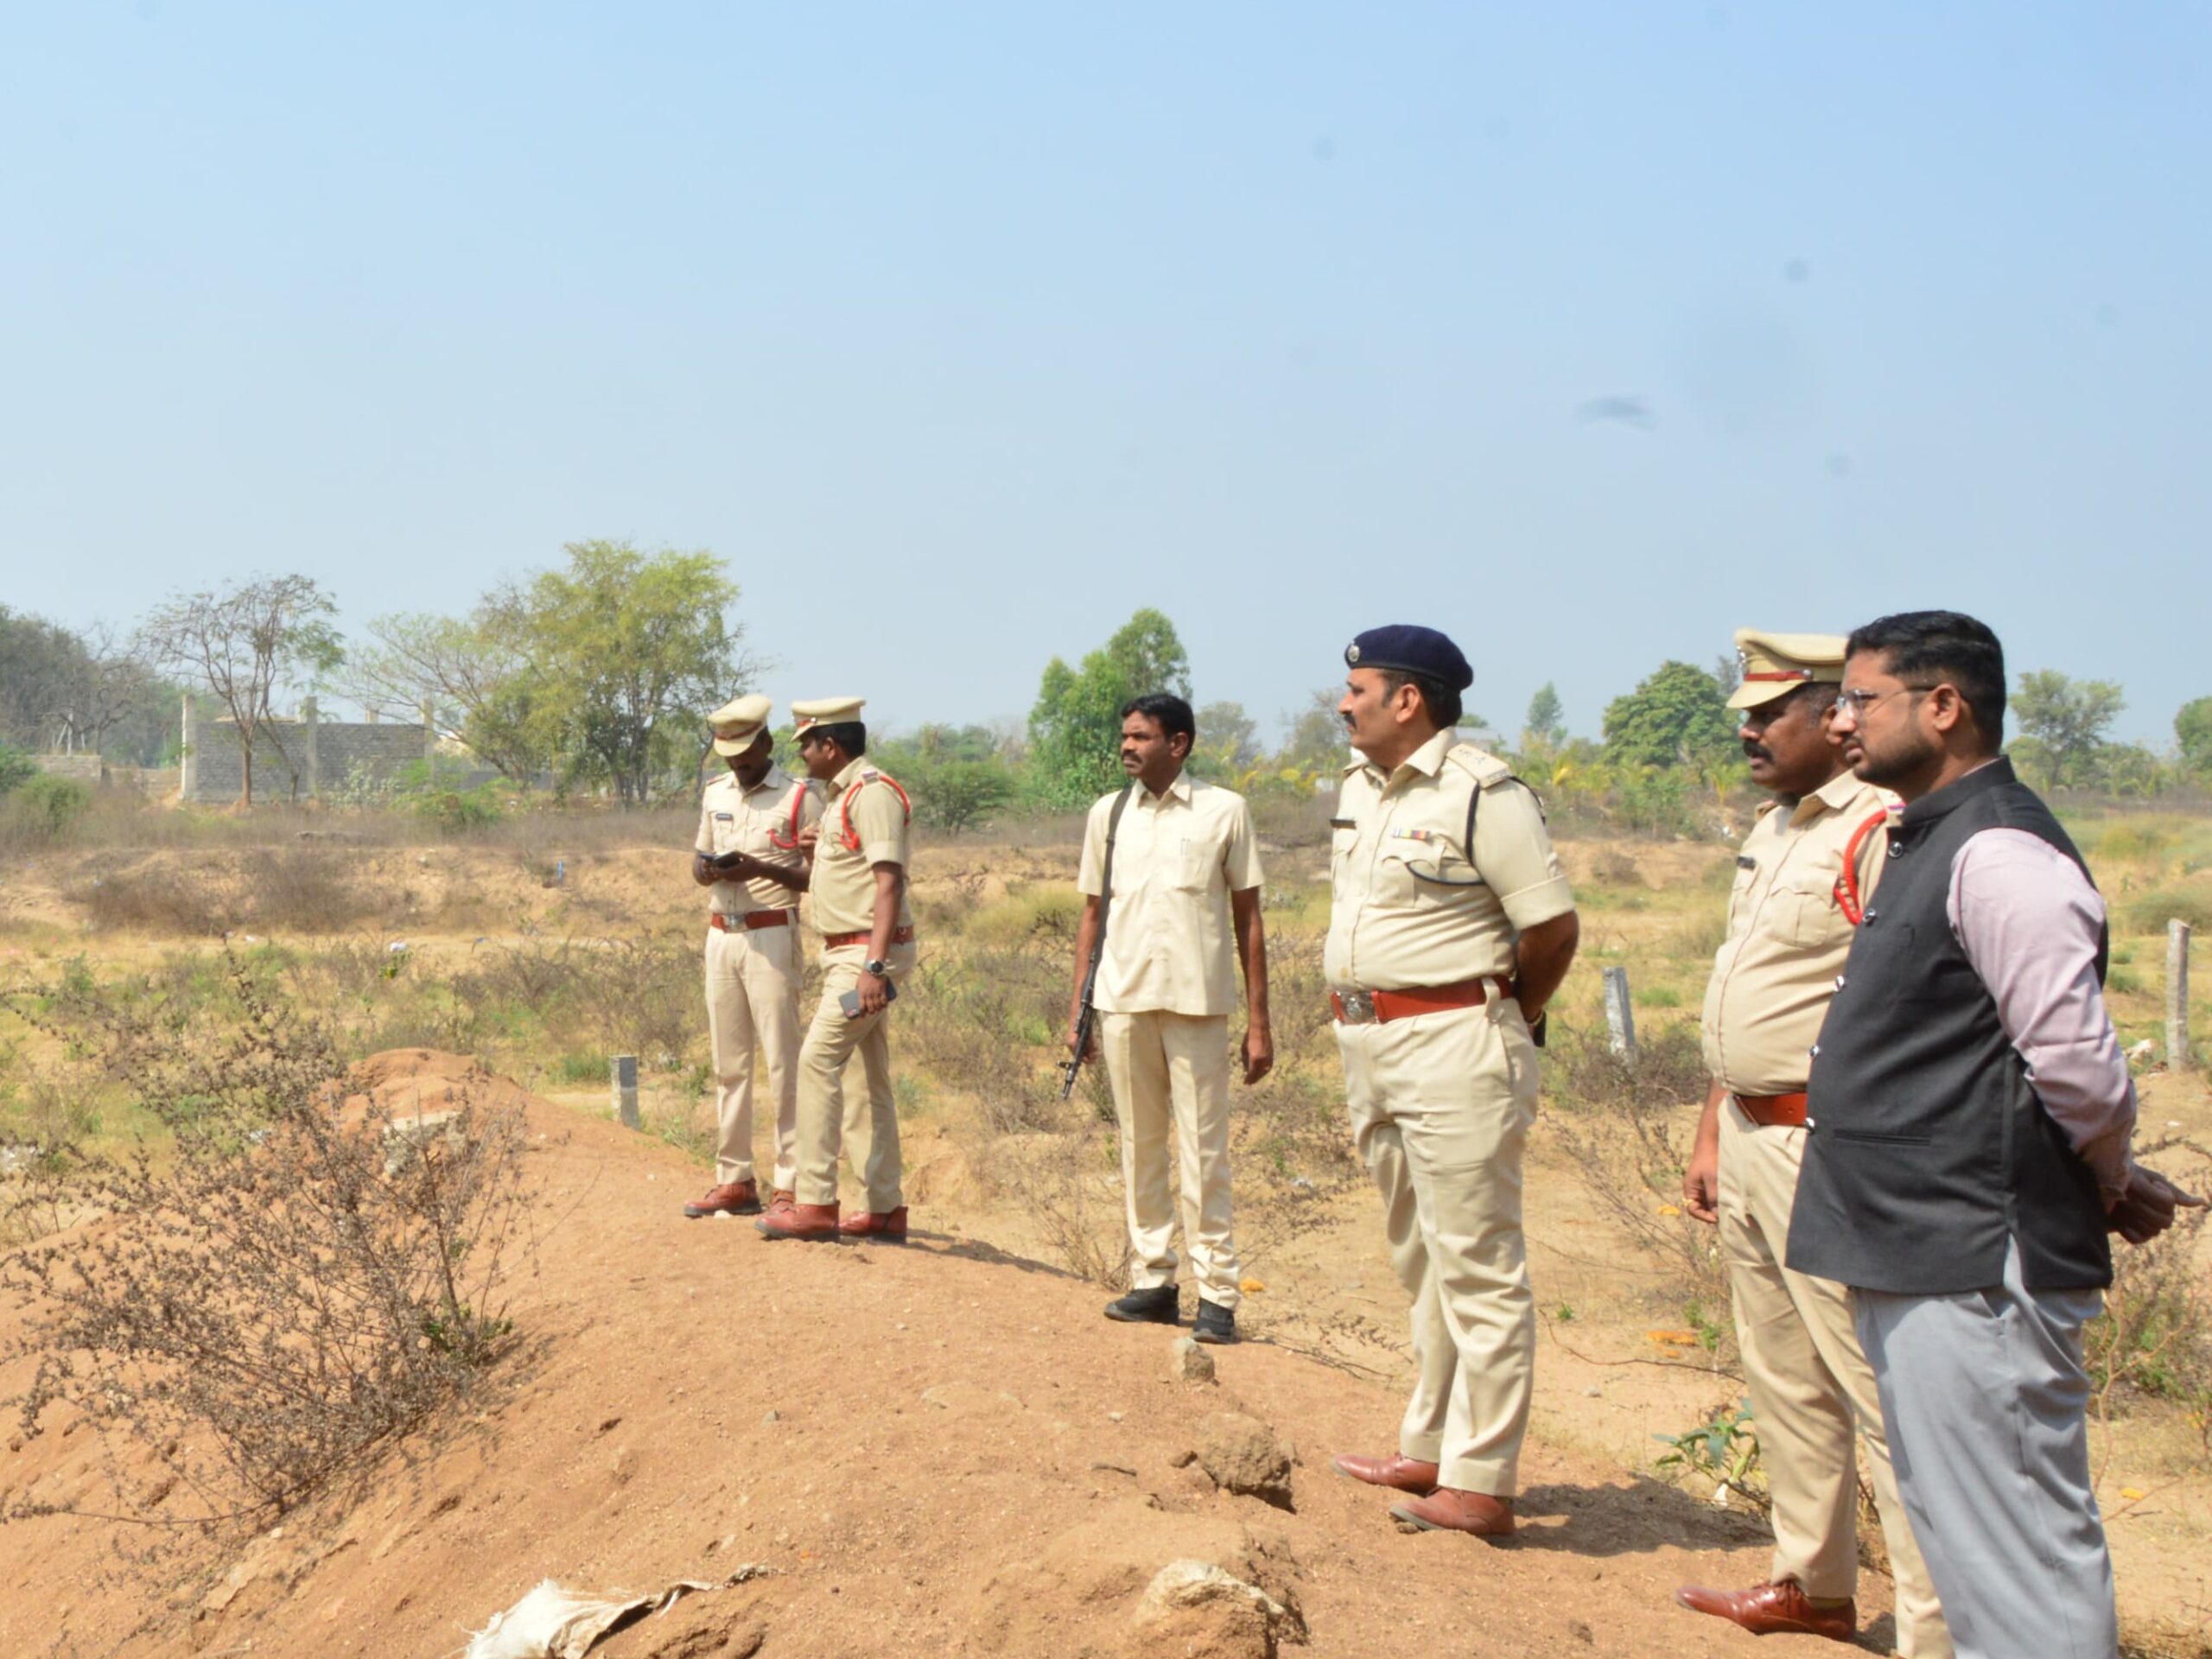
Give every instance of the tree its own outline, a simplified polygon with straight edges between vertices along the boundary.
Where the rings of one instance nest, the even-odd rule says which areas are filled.
[[[2101,763],[2109,728],[2126,705],[2121,687],[2115,683],[2094,680],[2076,681],[2055,670],[2023,671],[2012,705],[2021,738],[2013,747],[2016,761],[2048,787],[2094,785],[2102,779]]]
[[[1604,711],[1603,731],[1609,756],[1619,764],[1666,767],[1680,764],[1699,765],[1725,754],[1735,742],[1736,719],[1726,705],[1727,693],[1712,673],[1676,660],[1669,660],[1630,693],[1616,699]]]
[[[484,761],[518,785],[528,785],[551,761],[540,727],[532,718],[534,683],[520,642],[527,636],[512,594],[487,597],[467,619],[404,613],[379,618],[367,626],[373,646],[353,654],[342,690],[372,714],[402,721],[420,720],[427,709]]]
[[[626,541],[595,540],[566,545],[569,564],[490,595],[478,613],[492,649],[529,667],[508,684],[508,712],[541,751],[558,757],[564,780],[609,782],[625,805],[650,800],[654,779],[696,766],[699,732],[707,712],[746,688],[759,665],[742,648],[743,629],[725,616],[741,591],[712,552],[665,550],[648,556]]]
[[[1344,696],[1342,685],[1322,687],[1313,693],[1303,710],[1284,714],[1285,741],[1274,760],[1278,769],[1325,780],[1337,777],[1351,758],[1346,727],[1337,709]]]
[[[1241,778],[1262,758],[1256,724],[1240,702],[1224,701],[1210,703],[1195,711],[1196,742],[1188,766],[1194,776],[1211,780],[1228,780]]]
[[[970,725],[956,728],[934,724],[925,726],[911,737],[870,738],[869,754],[910,790],[916,822],[955,834],[981,823],[1014,797],[1018,779],[998,751],[998,739],[987,727]]]
[[[207,687],[232,720],[242,753],[242,805],[252,804],[254,741],[264,730],[289,766],[291,759],[271,718],[276,686],[336,667],[344,654],[329,620],[336,609],[331,598],[308,576],[255,577],[221,593],[200,593],[174,597],[150,613],[140,629],[140,645],[146,658]]]
[[[1526,711],[1522,739],[1523,747],[1554,749],[1565,741],[1567,735],[1562,704],[1554,684],[1548,681],[1533,696]]]
[[[1085,655],[1079,669],[1071,669],[1058,656],[1046,664],[1029,721],[1031,787],[1041,804],[1065,810],[1080,807],[1125,782],[1118,763],[1120,708],[1134,696],[1163,691],[1189,697],[1188,659],[1170,619],[1154,608],[1139,609],[1100,649]]]
[[[2196,698],[2181,707],[2175,716],[2174,726],[2184,768],[2201,776],[2212,775],[2212,696]]]

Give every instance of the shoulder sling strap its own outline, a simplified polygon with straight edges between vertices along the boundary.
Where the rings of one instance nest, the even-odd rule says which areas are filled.
[[[1854,830],[1843,853],[1841,871],[1832,890],[1836,902],[1847,921],[1856,928],[1863,919],[1864,909],[1856,867],[1860,850],[1871,834],[1886,823],[1890,816],[1887,807],[1877,810]]]

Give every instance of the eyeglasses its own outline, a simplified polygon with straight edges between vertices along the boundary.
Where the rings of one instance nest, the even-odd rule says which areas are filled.
[[[1848,713],[1855,719],[1862,717],[1868,709],[1894,696],[1908,693],[1923,693],[1935,688],[1914,686],[1900,686],[1887,691],[1877,692],[1861,689],[1845,689],[1839,693],[1834,708],[1838,715]]]

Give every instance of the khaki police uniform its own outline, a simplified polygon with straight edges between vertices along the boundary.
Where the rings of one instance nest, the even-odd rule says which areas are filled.
[[[1439,1465],[1440,1485],[1498,1497],[1513,1495],[1532,1393],[1535,1320],[1522,1226],[1522,1154],[1537,1106],[1536,1053],[1519,1004],[1499,988],[1515,975],[1519,931],[1570,912],[1573,901],[1535,800],[1499,760],[1440,732],[1387,776],[1363,760],[1346,769],[1332,834],[1332,907],[1324,969],[1340,1009],[1337,1029],[1356,1144],[1382,1196],[1394,1268],[1412,1300],[1412,1336],[1419,1376],[1401,1428],[1401,1455]],[[1463,986],[1488,980],[1481,1002],[1370,1021],[1365,993]],[[1471,849],[1466,844],[1470,801],[1480,787]]]
[[[754,1179],[753,1108],[756,1050],[775,1117],[774,1188],[788,1191],[793,1178],[802,962],[797,891],[766,879],[715,881],[705,948],[705,983],[712,1062],[717,1083],[716,1182],[734,1183]],[[772,764],[760,783],[748,791],[729,772],[709,784],[702,793],[696,851],[709,857],[737,851],[774,861],[796,862],[795,830],[821,820],[819,794]],[[766,719],[767,700],[761,696],[760,718],[741,741],[716,738],[718,753],[741,753]]]
[[[1229,1147],[1230,1015],[1236,1003],[1234,926],[1229,895],[1258,888],[1262,875],[1249,807],[1242,796],[1183,774],[1158,796],[1135,784],[1116,829],[1105,939],[1092,1001],[1119,1123],[1134,1289],[1173,1285],[1178,1261],[1169,1240],[1176,1215],[1169,1183],[1168,1128],[1174,1125],[1184,1236],[1203,1300],[1232,1312],[1242,1300],[1233,1236]],[[1119,792],[1098,800],[1089,815],[1078,874],[1079,890],[1096,898],[1104,887],[1107,825]]]
[[[895,782],[864,755],[849,762],[828,785],[809,887],[814,925],[823,939],[821,995],[800,1050],[796,1200],[804,1205],[837,1203],[837,1166],[845,1139],[843,1071],[856,1053],[865,1074],[867,1142],[861,1168],[868,1212],[886,1215],[902,1205],[902,1169],[887,1026],[892,1009],[849,1019],[839,999],[855,988],[870,953],[868,937],[874,924],[876,863],[889,863],[910,872],[910,806]],[[894,986],[903,989],[917,956],[909,896],[902,881],[893,942],[886,958]],[[800,728],[858,719],[860,699],[833,699],[793,704]]]
[[[1858,1576],[1856,1437],[1863,1437],[1895,1586],[1898,1649],[1909,1659],[1948,1659],[1953,1649],[1932,1586],[1898,1498],[1873,1374],[1859,1343],[1850,1289],[1783,1265],[1807,1130],[1801,1123],[1758,1122],[1755,1117],[1788,1116],[1806,1087],[1811,1051],[1850,947],[1856,914],[1872,893],[1885,860],[1888,796],[1847,772],[1800,801],[1769,803],[1740,848],[1727,925],[1704,1002],[1702,1033],[1707,1066],[1728,1095],[1719,1110],[1719,1237],[1730,1279],[1752,1420],[1770,1482],[1776,1545],[1770,1580],[1793,1580],[1816,1599],[1853,1597]],[[1744,630],[1738,636],[1747,674],[1731,706],[1752,708],[1818,677],[1840,679],[1844,640],[1837,636],[1770,635]]]

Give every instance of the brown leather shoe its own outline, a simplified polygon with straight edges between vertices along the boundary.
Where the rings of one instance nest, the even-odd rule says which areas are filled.
[[[842,1236],[849,1239],[874,1239],[888,1243],[906,1243],[907,1232],[907,1208],[903,1205],[888,1212],[854,1212],[845,1217],[838,1227]]]
[[[1515,1529],[1514,1499],[1462,1490],[1440,1487],[1425,1497],[1411,1497],[1391,1507],[1389,1515],[1421,1530],[1449,1529],[1491,1539],[1510,1537]]]
[[[1332,1458],[1332,1465],[1340,1474],[1364,1483],[1424,1497],[1438,1490],[1438,1465],[1399,1456],[1373,1457],[1347,1454]]]
[[[719,1215],[739,1215],[760,1213],[760,1206],[756,1183],[752,1179],[741,1181],[718,1185],[711,1188],[700,1198],[686,1202],[683,1212],[690,1219]]]
[[[791,1208],[796,1203],[795,1192],[789,1189],[772,1189],[767,1208],[770,1212]]]
[[[1849,1600],[1833,1607],[1815,1607],[1796,1581],[1784,1580],[1733,1592],[1691,1585],[1676,1590],[1677,1603],[1691,1610],[1726,1619],[1756,1635],[1789,1633],[1816,1635],[1847,1643],[1856,1640],[1855,1602]]]
[[[812,1205],[795,1203],[785,1208],[766,1213],[755,1223],[756,1230],[770,1240],[790,1239],[805,1241],[835,1240],[840,1236],[838,1204]]]

